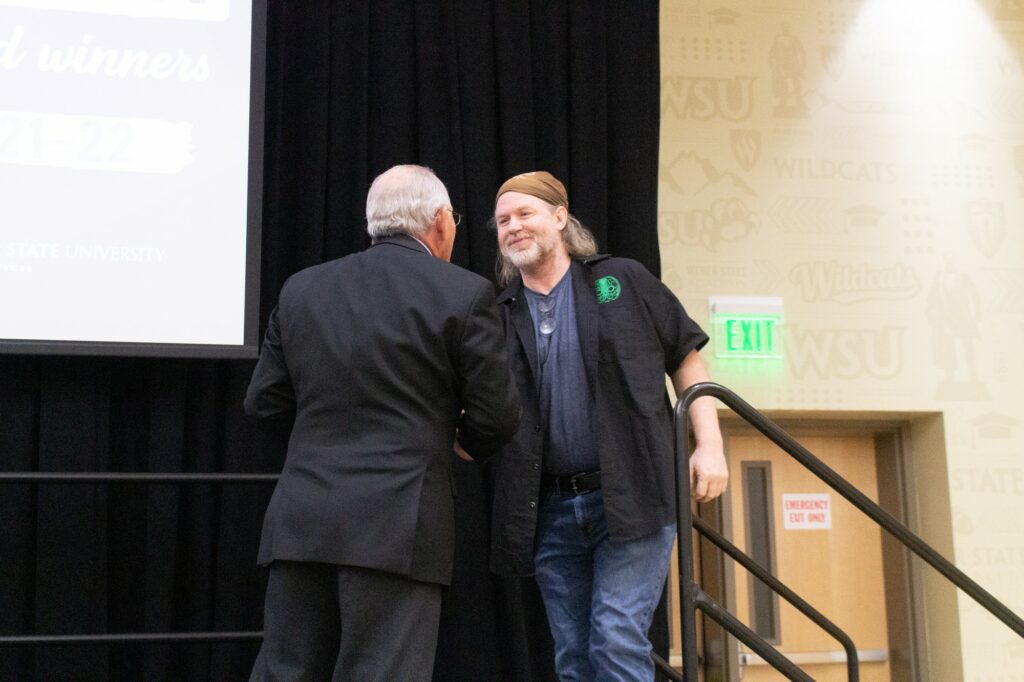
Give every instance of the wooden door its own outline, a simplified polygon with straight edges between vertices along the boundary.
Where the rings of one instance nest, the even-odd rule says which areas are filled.
[[[769,562],[773,573],[852,638],[862,660],[859,678],[865,682],[889,680],[888,643],[881,532],[879,527],[786,453],[760,435],[732,435],[726,441],[731,474],[731,490],[727,502],[731,519],[727,534],[736,546]],[[746,570],[738,566],[732,572],[733,611],[741,620],[769,637],[774,645],[818,681],[847,680],[842,646],[783,599],[771,597]],[[815,435],[797,440],[870,498],[877,501],[878,487],[873,436],[869,435]],[[782,679],[781,675],[745,647],[739,646],[736,663],[744,682]]]

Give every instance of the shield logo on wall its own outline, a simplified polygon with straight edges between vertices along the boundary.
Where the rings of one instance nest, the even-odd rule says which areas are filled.
[[[744,171],[750,171],[759,159],[761,148],[761,133],[755,130],[743,129],[734,129],[730,131],[731,141],[731,147],[735,158]]]
[[[825,70],[833,80],[837,80],[842,77],[846,67],[846,58],[844,50],[839,46],[826,45],[820,48],[821,59]]]
[[[985,257],[990,258],[1000,251],[1005,236],[1005,223],[1003,206],[1002,202],[982,201],[965,203],[965,220],[972,243]]]

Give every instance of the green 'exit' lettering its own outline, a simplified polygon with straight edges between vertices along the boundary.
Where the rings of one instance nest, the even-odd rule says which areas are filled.
[[[724,354],[735,356],[769,356],[774,354],[776,349],[776,332],[778,319],[773,318],[753,317],[751,318],[732,317],[721,320],[724,324]]]

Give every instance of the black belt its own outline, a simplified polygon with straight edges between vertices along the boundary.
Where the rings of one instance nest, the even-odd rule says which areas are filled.
[[[545,473],[542,476],[542,489],[559,493],[579,495],[592,492],[601,488],[601,475],[599,470],[559,476]]]

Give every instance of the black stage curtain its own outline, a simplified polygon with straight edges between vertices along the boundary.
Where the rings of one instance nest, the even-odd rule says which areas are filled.
[[[654,1],[482,0],[270,0],[261,312],[264,323],[287,276],[301,268],[365,248],[364,198],[371,178],[394,163],[430,165],[448,186],[455,209],[466,214],[455,248],[454,262],[490,277],[497,245],[487,224],[499,182],[518,172],[546,168],[567,183],[574,212],[594,231],[603,250],[637,259],[659,272],[656,218],[659,97],[658,3]],[[240,630],[261,629],[264,575],[253,565],[269,486],[3,485],[0,493],[0,635]],[[240,409],[253,361],[0,356],[0,470],[278,472],[284,456],[280,440],[258,433]],[[475,465],[459,463],[457,574],[445,602],[435,680],[552,680],[550,639],[533,581],[499,581],[486,572],[488,506],[485,478]],[[257,651],[255,643],[0,649],[0,677],[4,680],[244,680]]]

